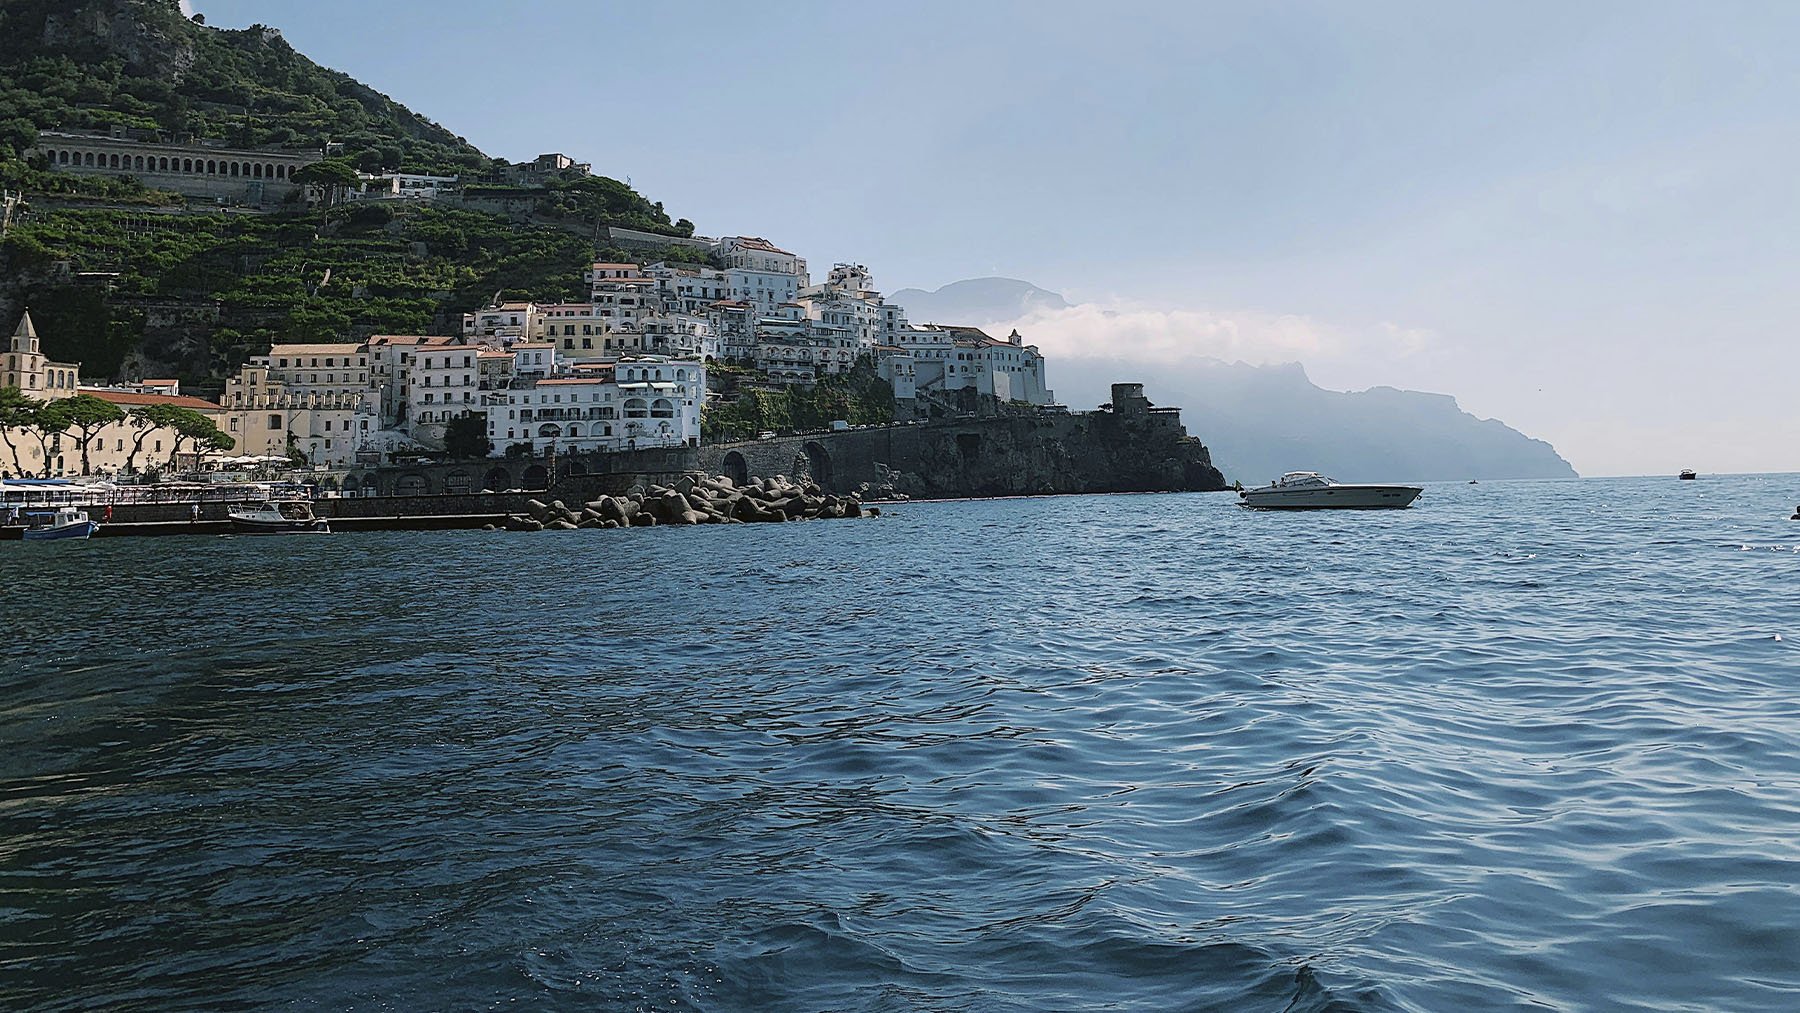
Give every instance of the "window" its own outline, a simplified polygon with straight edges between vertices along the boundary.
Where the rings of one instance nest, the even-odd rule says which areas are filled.
[[[280,430],[284,428],[282,416],[277,414],[268,415],[268,428],[271,430]]]
[[[229,420],[229,432],[235,432],[239,431],[238,419],[234,417]]]

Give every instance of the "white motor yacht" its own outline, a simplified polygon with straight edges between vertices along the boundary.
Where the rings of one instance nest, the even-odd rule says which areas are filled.
[[[1342,484],[1313,472],[1292,472],[1264,487],[1240,490],[1243,506],[1261,509],[1396,509],[1408,507],[1423,491],[1418,487],[1390,485]]]
[[[251,534],[324,533],[330,533],[327,521],[314,515],[309,502],[298,500],[271,500],[228,509],[228,517],[233,532]]]

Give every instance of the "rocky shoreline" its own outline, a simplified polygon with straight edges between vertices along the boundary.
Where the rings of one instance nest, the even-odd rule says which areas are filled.
[[[770,479],[752,478],[740,485],[725,476],[687,475],[670,485],[635,486],[620,496],[603,495],[575,510],[561,501],[528,500],[525,514],[509,514],[503,528],[510,531],[609,529],[650,526],[780,522],[880,516],[880,508],[864,507],[857,492],[844,495],[829,493],[813,482],[795,482],[780,474]]]

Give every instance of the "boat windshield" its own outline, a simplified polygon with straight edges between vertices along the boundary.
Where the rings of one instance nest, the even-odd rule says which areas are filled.
[[[1285,474],[1277,484],[1282,487],[1326,487],[1334,484],[1332,480],[1316,473],[1306,472],[1299,472]]]

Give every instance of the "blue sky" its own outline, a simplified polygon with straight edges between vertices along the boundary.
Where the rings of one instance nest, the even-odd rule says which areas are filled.
[[[1087,308],[1026,333],[1070,366],[1099,346],[1154,367],[1190,355],[1303,362],[1320,384],[1348,390],[1382,383],[1455,394],[1467,408],[1551,441],[1585,474],[1800,470],[1796,172],[1800,122],[1800,5],[1625,3],[1468,5],[987,2],[881,4],[410,0],[195,0],[213,25],[273,24],[307,55],[366,81],[503,158],[563,150],[633,184],[708,234],[765,234],[822,266],[839,259],[867,263],[887,290],[999,273],[1061,291]]]

